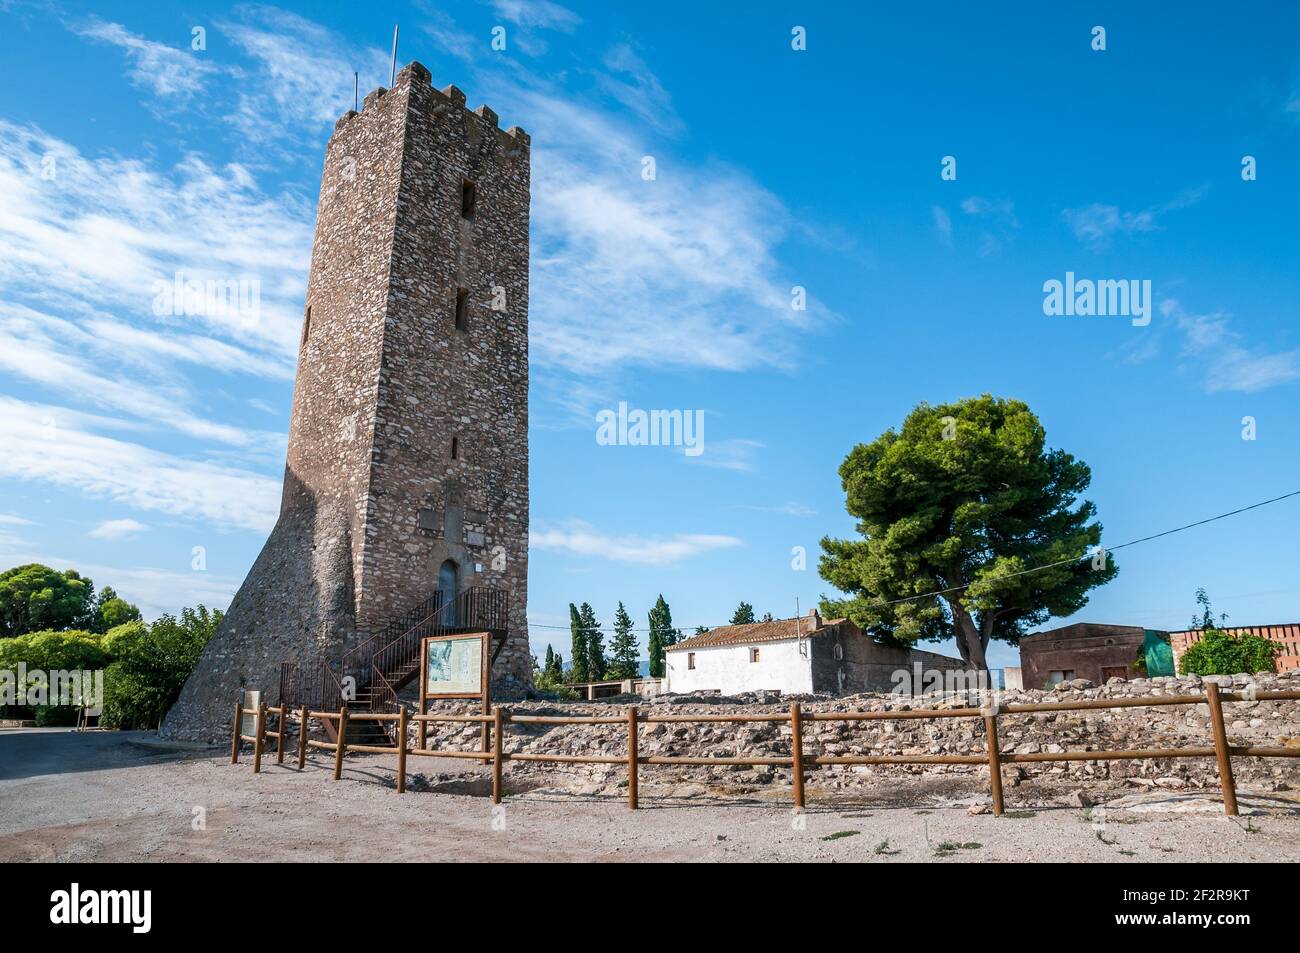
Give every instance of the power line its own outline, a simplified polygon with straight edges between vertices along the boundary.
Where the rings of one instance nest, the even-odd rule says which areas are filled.
[[[1176,534],[1300,495],[1300,489],[1187,524],[1110,547],[1101,546],[1099,550],[1086,552],[1078,556],[1018,571],[1001,578],[1012,578],[1082,561],[1100,554],[1104,554]],[[893,600],[873,602],[867,608],[882,607],[933,598],[970,588],[971,583]],[[573,631],[571,626],[529,623],[528,628],[552,630]],[[704,626],[684,626],[679,629],[723,627],[732,624],[728,622]],[[649,632],[649,627],[634,627],[629,631],[640,632]],[[604,631],[604,626],[594,629],[588,628],[580,631]]]

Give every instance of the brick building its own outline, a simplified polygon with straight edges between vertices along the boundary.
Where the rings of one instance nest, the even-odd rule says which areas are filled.
[[[1281,624],[1276,625],[1233,627],[1224,627],[1220,630],[1231,636],[1254,635],[1269,639],[1276,644],[1274,663],[1277,673],[1285,673],[1300,668],[1300,624]],[[1197,629],[1170,633],[1170,638],[1176,665],[1181,661],[1181,657],[1188,647],[1202,637],[1204,630]]]
[[[303,319],[280,518],[163,728],[171,737],[214,737],[227,724],[232,703],[245,688],[272,695],[280,663],[336,663],[345,652],[440,592],[462,593],[474,586],[508,596],[509,633],[491,674],[498,692],[518,691],[531,680],[526,621],[528,509],[528,288],[530,139],[517,126],[505,132],[488,106],[468,110],[464,94],[452,85],[438,92],[424,66],[414,62],[399,72],[394,88],[367,94],[362,112],[349,111],[339,119],[327,146]]]
[[[1145,645],[1147,631],[1141,627],[1087,623],[1076,623],[1025,637],[1020,640],[1021,678],[1025,689],[1041,689],[1061,681],[1082,678],[1100,684],[1112,677],[1132,678],[1131,665]]]

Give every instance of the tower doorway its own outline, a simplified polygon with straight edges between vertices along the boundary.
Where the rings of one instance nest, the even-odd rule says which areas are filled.
[[[440,624],[448,626],[459,626],[457,599],[459,588],[459,567],[454,560],[448,559],[443,562],[439,570],[437,588],[442,597],[441,601]]]

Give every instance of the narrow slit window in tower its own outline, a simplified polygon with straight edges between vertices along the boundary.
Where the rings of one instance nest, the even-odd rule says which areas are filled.
[[[451,459],[456,461],[459,457],[459,450],[458,437],[453,435],[451,442]]]
[[[455,328],[459,331],[468,331],[467,319],[468,290],[463,288],[458,288],[456,293],[455,316]]]
[[[461,213],[463,218],[468,219],[474,219],[476,200],[476,189],[474,183],[468,180],[462,180],[461,208]]]

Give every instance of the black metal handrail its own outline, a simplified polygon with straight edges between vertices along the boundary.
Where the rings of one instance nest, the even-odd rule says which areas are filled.
[[[422,641],[430,636],[482,630],[503,634],[509,629],[509,591],[472,586],[449,600],[445,591],[436,591],[427,599],[388,624],[383,632],[371,637],[342,656],[337,674],[329,663],[324,661],[302,665],[282,662],[280,674],[280,701],[296,707],[306,704],[317,710],[334,710],[346,703],[371,711],[397,710],[397,691],[416,675]],[[349,700],[344,698],[343,679],[354,678],[356,697]]]

